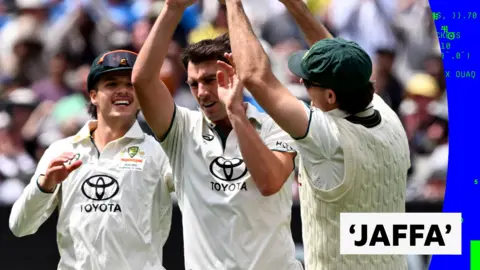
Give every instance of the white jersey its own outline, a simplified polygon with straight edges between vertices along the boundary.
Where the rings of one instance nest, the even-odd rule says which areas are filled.
[[[175,188],[183,218],[185,268],[189,270],[217,270],[235,269],[264,270],[268,269],[283,270],[302,269],[301,265],[295,258],[295,249],[290,228],[292,200],[292,176],[275,195],[264,197],[257,188],[246,167],[241,154],[235,131],[231,131],[224,146],[212,123],[207,120],[200,111],[193,111],[177,106],[171,126],[162,145],[170,159],[175,181]],[[252,105],[248,104],[247,115],[263,141],[271,150],[290,152],[294,151],[289,145],[289,136],[279,128],[269,116],[259,112]]]
[[[368,270],[407,270],[406,257],[399,255],[372,256],[368,255],[360,256],[340,255],[339,237],[340,233],[340,212],[404,212],[407,171],[410,165],[408,141],[402,125],[397,116],[379,96],[375,95],[374,100],[367,110],[347,120],[344,112],[338,110],[323,112],[317,109],[309,109],[310,125],[306,136],[298,140],[297,144],[300,154],[299,179],[299,190],[301,202],[302,224],[306,269],[325,270],[335,269]]]
[[[154,138],[143,133],[137,121],[123,137],[107,144],[100,154],[96,148],[90,135],[96,125],[96,121],[91,121],[81,129],[77,135],[53,143],[46,151],[41,159],[31,182],[14,205],[10,217],[10,227],[15,236],[23,236],[35,233],[41,225],[52,213],[57,206],[59,213],[57,228],[57,241],[60,255],[59,270],[103,270],[107,269],[124,270],[132,270],[163,269],[162,262],[163,246],[169,234],[171,223],[172,203],[170,193],[166,181],[171,180],[171,173],[165,153]],[[69,175],[65,181],[58,185],[53,193],[45,193],[40,190],[37,181],[38,177],[45,173],[51,160],[61,155],[64,152],[76,153],[75,160],[81,160],[83,164]]]

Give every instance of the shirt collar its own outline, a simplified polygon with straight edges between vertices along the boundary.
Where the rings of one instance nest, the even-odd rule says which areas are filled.
[[[246,106],[247,104],[246,114],[248,119],[250,120],[254,120],[259,124],[261,124],[264,116],[261,112],[259,112],[257,108],[248,102],[245,102]],[[202,114],[203,118],[210,127],[213,128],[215,127],[215,123],[214,123],[208,119],[208,118],[203,111],[199,107],[199,109]]]
[[[348,113],[342,110],[338,109],[334,109],[327,112],[329,115],[340,118],[345,118],[351,115],[348,114]],[[365,117],[370,116],[374,114],[374,108],[372,103],[370,103],[365,110],[354,115],[360,117]]]
[[[74,137],[73,143],[77,143],[82,141],[85,139],[89,139],[91,135],[91,132],[97,128],[98,122],[95,120],[91,120],[86,123]],[[137,120],[134,123],[127,132],[122,138],[141,139],[145,138],[144,137],[144,133],[139,124]]]

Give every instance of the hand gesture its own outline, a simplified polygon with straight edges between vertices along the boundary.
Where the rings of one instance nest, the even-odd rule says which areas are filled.
[[[71,172],[78,168],[82,165],[82,160],[74,160],[77,154],[66,152],[51,161],[46,172],[45,176],[40,178],[39,179],[38,183],[43,190],[48,191],[52,191],[55,189],[56,185],[64,181],[68,176]]]
[[[166,0],[165,3],[167,5],[171,7],[184,9],[190,6],[196,2],[196,0]]]
[[[226,53],[225,57],[229,60],[230,64],[228,64],[222,61],[217,61],[217,65],[218,69],[216,76],[217,76],[218,90],[218,96],[221,102],[223,103],[227,110],[230,110],[239,108],[243,108],[243,86],[238,77],[235,71],[233,60],[231,54]]]

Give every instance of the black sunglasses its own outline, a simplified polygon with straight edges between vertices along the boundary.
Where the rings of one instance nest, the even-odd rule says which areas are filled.
[[[116,50],[107,53],[102,56],[97,63],[97,64],[107,68],[128,67],[133,67],[137,58],[137,53],[131,51],[125,50]]]

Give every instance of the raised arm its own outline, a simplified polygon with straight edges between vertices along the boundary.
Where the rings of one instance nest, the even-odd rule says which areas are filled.
[[[331,34],[323,24],[318,21],[308,9],[306,5],[303,0],[280,0],[285,6],[289,12],[293,17],[305,35],[308,43],[311,46],[316,42],[322,39],[328,38],[332,38]]]
[[[171,124],[174,115],[175,107],[173,99],[167,87],[159,78],[159,74],[165,58],[174,32],[181,18],[186,7],[192,4],[195,0],[167,0],[165,5],[155,23],[139,54],[132,72],[132,80],[144,117],[152,130],[159,139],[163,139],[167,132]]]
[[[228,117],[237,136],[240,150],[247,168],[252,178],[258,189],[263,196],[269,196],[275,194],[282,188],[294,169],[294,160],[296,153],[288,144],[289,136],[283,131],[270,119],[263,121],[262,126],[263,140],[257,132],[247,116],[245,105],[242,98],[243,85],[240,83],[233,67],[220,61],[218,62],[219,70],[217,73],[218,91],[218,97],[226,108]]]
[[[304,136],[308,127],[308,117],[303,103],[295,98],[286,87],[281,84],[272,71],[269,60],[260,43],[254,33],[242,6],[241,0],[226,0],[229,31],[233,56],[237,73],[245,87],[250,91],[256,100],[266,111],[282,129],[295,138]]]

